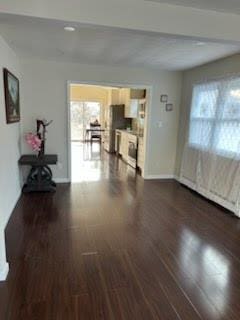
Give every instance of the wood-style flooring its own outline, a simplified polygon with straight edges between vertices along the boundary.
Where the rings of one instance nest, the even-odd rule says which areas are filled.
[[[240,220],[172,180],[160,181],[145,181],[123,162],[115,157],[102,153],[100,158],[91,159],[91,151],[85,161],[93,161],[89,164],[89,171],[93,170],[88,179],[86,173],[82,182],[71,185],[66,184],[58,185],[56,194],[23,194],[17,205],[6,229],[7,256],[10,266],[10,271],[6,282],[0,283],[0,320],[97,320],[101,319],[122,320],[227,320],[240,319]]]

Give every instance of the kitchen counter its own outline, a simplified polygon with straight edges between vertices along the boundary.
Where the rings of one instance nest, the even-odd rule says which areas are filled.
[[[124,129],[116,129],[116,132],[121,132],[126,133],[130,135],[133,135],[139,137],[144,137],[141,135],[136,131],[131,131]]]

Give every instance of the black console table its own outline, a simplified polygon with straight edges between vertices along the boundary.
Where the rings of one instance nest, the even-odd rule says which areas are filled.
[[[19,160],[19,164],[23,166],[31,166],[31,169],[28,175],[27,180],[23,187],[23,192],[56,192],[56,183],[52,179],[52,172],[49,165],[57,165],[57,155],[45,155],[38,157],[35,155],[22,155]]]

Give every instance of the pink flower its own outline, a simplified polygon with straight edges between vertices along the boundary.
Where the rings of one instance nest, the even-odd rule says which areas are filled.
[[[41,146],[42,142],[37,135],[38,134],[28,133],[25,135],[25,139],[27,143],[32,149],[34,151],[39,151],[41,150]]]

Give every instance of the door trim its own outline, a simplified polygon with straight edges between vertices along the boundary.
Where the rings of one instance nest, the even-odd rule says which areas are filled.
[[[150,132],[150,123],[152,108],[152,97],[153,85],[144,85],[144,83],[139,85],[132,83],[107,82],[79,80],[77,81],[72,80],[68,80],[67,83],[67,104],[66,102],[67,110],[67,164],[68,180],[71,184],[71,176],[72,172],[71,163],[71,139],[70,106],[70,87],[72,84],[87,85],[111,87],[121,87],[130,88],[143,89],[147,89],[148,92],[147,111],[145,115],[146,118],[145,123],[146,127],[144,137],[144,167],[142,172],[142,176],[144,180],[147,175],[148,170],[149,156]]]

